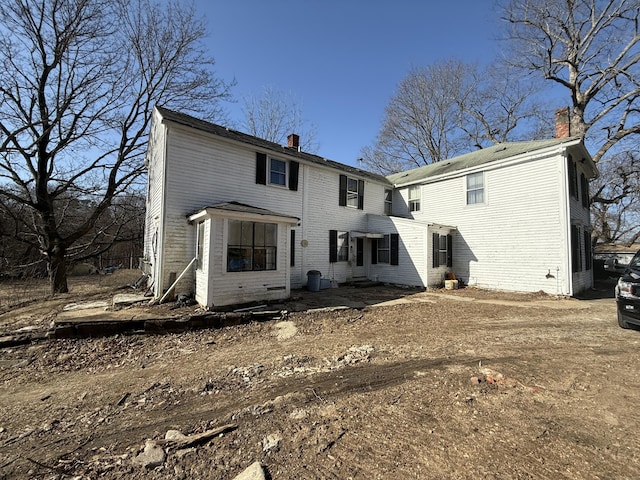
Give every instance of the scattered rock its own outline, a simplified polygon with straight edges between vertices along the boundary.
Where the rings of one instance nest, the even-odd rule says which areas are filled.
[[[138,303],[143,302],[148,302],[149,298],[143,295],[135,294],[118,294],[113,297],[112,304],[113,308],[117,309],[128,306]]]
[[[274,324],[273,328],[274,332],[274,336],[279,340],[283,340],[288,339],[296,335],[297,331],[297,327],[293,321],[282,321]]]
[[[74,303],[68,304],[63,307],[63,311],[71,311],[91,309],[97,308],[101,308],[105,309],[109,307],[109,301],[94,301],[92,302],[86,302]]]
[[[144,451],[134,458],[133,461],[134,465],[138,465],[148,469],[152,469],[162,465],[166,458],[166,454],[163,448],[156,444],[156,442],[152,440],[147,440],[145,446]]]
[[[280,442],[282,439],[281,435],[276,433],[277,434],[270,434],[262,440],[262,446],[264,452],[268,452],[274,450],[278,450]]]
[[[175,441],[180,442],[186,441],[188,437],[177,430],[168,430],[165,435],[165,440]]]
[[[265,480],[265,476],[263,468],[259,462],[254,462],[242,472],[232,480]]]

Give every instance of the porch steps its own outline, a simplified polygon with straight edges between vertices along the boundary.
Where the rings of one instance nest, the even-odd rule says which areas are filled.
[[[345,284],[351,286],[358,288],[365,288],[377,286],[382,285],[382,282],[369,280],[368,278],[364,277],[354,277]]]

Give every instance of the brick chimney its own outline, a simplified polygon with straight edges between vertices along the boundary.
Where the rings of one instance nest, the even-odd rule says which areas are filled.
[[[287,146],[290,148],[294,148],[298,150],[300,149],[299,140],[300,139],[299,135],[293,133],[287,136]]]
[[[565,107],[556,111],[555,116],[556,134],[556,138],[567,138],[571,136],[570,127],[570,111],[569,107]]]

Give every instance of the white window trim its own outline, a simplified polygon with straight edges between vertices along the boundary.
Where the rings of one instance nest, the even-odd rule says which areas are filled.
[[[272,186],[283,188],[288,188],[289,172],[289,162],[278,158],[268,157],[267,168],[267,183]],[[271,180],[272,168],[272,162],[274,161],[284,163],[285,167],[284,178],[284,184],[277,183],[273,183]]]
[[[393,190],[391,189],[385,189],[384,192],[384,201],[383,206],[385,215],[391,215],[393,212]],[[388,201],[387,198],[387,193],[391,194],[390,195],[390,199]]]
[[[409,213],[420,212],[421,210],[421,193],[422,193],[420,185],[413,185],[408,187],[407,194],[408,201],[407,202]],[[412,210],[412,204],[417,204],[417,208]],[[412,191],[417,192],[417,196],[412,196]]]
[[[346,202],[346,206],[353,208],[358,208],[358,200],[360,195],[359,188],[359,182],[357,178],[353,177],[347,177],[347,183],[346,196],[347,194]],[[355,184],[355,190],[349,190],[349,186],[353,181]],[[352,205],[350,202],[355,200],[355,204]]]
[[[391,237],[388,233],[383,236],[386,241],[386,248],[380,248],[380,242],[378,241],[376,246],[377,250],[377,260],[378,264],[385,265],[391,265]],[[387,251],[387,260],[382,262],[380,255],[380,251]]]
[[[349,244],[350,238],[349,232],[345,231],[337,231],[337,257],[336,255],[337,262],[345,262],[349,261],[349,256],[350,252]],[[344,248],[345,253],[346,251],[346,256],[341,257],[341,252]]]
[[[486,180],[485,171],[475,172],[465,175],[464,180],[464,188],[465,204],[466,206],[485,205],[487,202],[487,195]],[[482,179],[482,188],[468,189],[468,178],[473,175],[481,175]],[[470,203],[468,194],[473,191],[477,191],[482,189],[482,201]]]

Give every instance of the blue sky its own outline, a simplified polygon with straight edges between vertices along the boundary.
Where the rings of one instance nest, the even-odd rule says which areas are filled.
[[[317,130],[318,154],[330,159],[356,166],[362,147],[372,144],[380,127],[385,107],[399,82],[412,67],[429,65],[437,61],[453,58],[467,62],[488,63],[495,55],[499,46],[495,38],[500,27],[498,17],[491,0],[390,0],[195,0],[196,11],[205,16],[208,24],[210,53],[215,58],[217,75],[226,80],[234,78],[238,81],[232,93],[239,103],[228,105],[232,120],[241,120],[240,98],[259,95],[265,86],[292,94],[301,106],[305,119],[315,125]]]

